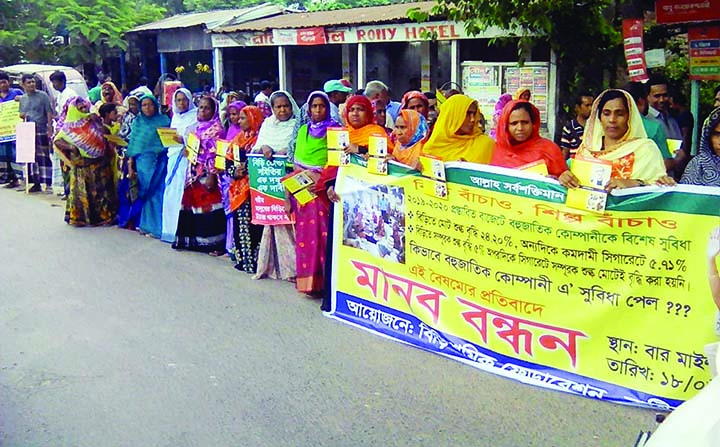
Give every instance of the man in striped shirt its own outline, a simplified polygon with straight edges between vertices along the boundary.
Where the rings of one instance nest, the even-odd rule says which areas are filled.
[[[594,98],[589,92],[582,92],[576,97],[575,106],[576,117],[568,122],[563,128],[560,146],[566,159],[575,154],[582,141],[585,125],[590,115]]]

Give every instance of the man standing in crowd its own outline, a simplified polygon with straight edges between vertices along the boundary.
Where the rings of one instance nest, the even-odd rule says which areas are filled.
[[[682,146],[682,151],[678,152],[677,157],[671,153],[669,158],[665,158],[667,171],[672,175],[672,171],[683,164],[685,152],[689,153],[688,141],[684,141],[681,129],[678,123],[670,114],[670,94],[667,80],[658,76],[654,76],[648,82],[648,100],[649,106],[647,116],[650,119],[660,123],[668,139],[683,141]]]
[[[18,179],[20,174],[15,172],[13,165],[15,158],[15,142],[12,141],[0,143],[0,184],[6,184],[5,188],[14,188],[18,186]],[[22,90],[10,87],[9,75],[4,72],[0,72],[0,102],[18,101],[23,94]]]
[[[386,127],[390,128],[394,128],[394,124],[401,108],[401,103],[391,100],[388,87],[382,82],[378,80],[367,82],[364,92],[365,96],[371,101],[381,99],[386,106],[387,116]]]
[[[572,119],[563,127],[560,146],[566,159],[575,154],[582,141],[584,133],[584,128],[590,115],[594,98],[589,92],[582,92],[576,97],[575,106],[575,111],[576,117]]]
[[[272,111],[269,98],[273,90],[273,84],[269,81],[265,80],[260,83],[260,92],[255,96],[254,101],[255,105],[260,109],[265,117],[266,118],[272,115]]]
[[[323,90],[328,96],[331,106],[331,118],[337,122],[342,123],[341,117],[339,111],[340,105],[346,102],[348,94],[352,92],[352,88],[345,86],[341,80],[329,80],[323,85]]]
[[[64,107],[67,101],[73,97],[77,96],[73,90],[67,87],[66,75],[60,71],[54,71],[49,78],[54,88],[59,94],[56,101],[55,114],[58,119],[61,115]],[[53,191],[59,196],[65,196],[65,187],[62,175],[62,169],[60,163],[60,159],[53,149],[51,152],[52,170],[52,179]],[[56,132],[59,131],[59,123],[54,123]]]
[[[149,81],[146,77],[142,76],[139,80],[138,86],[130,92],[130,96],[134,96],[140,98],[146,95],[153,96],[153,92],[149,89],[148,84]]]
[[[49,142],[52,136],[50,127],[54,116],[49,97],[45,92],[37,90],[35,76],[28,74],[24,74],[21,79],[25,94],[20,99],[20,117],[29,122],[36,123],[35,162],[29,168],[30,173],[28,181],[34,183],[29,192],[41,192],[41,183],[45,184],[49,190],[52,184],[52,164],[50,154]]]
[[[648,90],[643,83],[633,81],[627,84],[624,88],[631,96],[635,101],[640,112],[644,128],[649,139],[653,140],[658,147],[661,153],[668,171],[675,167],[677,161],[671,153],[667,144],[667,137],[664,129],[660,122],[651,119],[647,116],[648,112]]]

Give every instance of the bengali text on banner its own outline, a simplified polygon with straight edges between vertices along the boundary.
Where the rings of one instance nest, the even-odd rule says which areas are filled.
[[[285,214],[285,188],[280,181],[286,174],[285,168],[287,156],[276,156],[271,160],[265,159],[262,154],[248,154],[248,173],[250,181],[250,191],[252,223],[259,225],[275,225],[290,224],[294,222]]]
[[[609,195],[606,214],[593,214],[564,206],[566,190],[556,182],[536,175],[477,165],[453,163],[447,165],[447,200],[429,195],[421,177],[392,163],[388,177],[369,174],[357,157],[350,166],[340,168],[336,189],[343,201],[335,207],[333,262],[333,317],[401,341],[522,382],[597,399],[668,410],[694,395],[711,380],[704,345],[716,340],[712,328],[717,314],[707,277],[708,248],[711,232],[720,225],[717,190],[702,187],[638,188]]]
[[[16,125],[23,121],[19,116],[19,101],[8,101],[6,102],[0,102],[0,143],[10,141],[15,141],[16,137],[15,132]]]

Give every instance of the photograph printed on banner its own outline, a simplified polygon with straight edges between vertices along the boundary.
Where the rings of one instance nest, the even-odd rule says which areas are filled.
[[[405,212],[404,191],[402,187],[383,185],[372,185],[348,176],[344,189],[347,192],[342,195],[343,209],[343,245],[360,249],[369,253],[376,257],[398,263],[405,263]]]

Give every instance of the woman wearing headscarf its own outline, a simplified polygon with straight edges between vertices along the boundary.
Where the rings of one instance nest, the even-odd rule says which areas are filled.
[[[101,89],[101,99],[94,104],[90,112],[97,114],[101,105],[108,103],[113,103],[117,105],[118,115],[123,116],[128,109],[123,104],[123,99],[122,95],[113,82],[108,81],[102,84]]]
[[[401,109],[399,116],[396,120],[394,132],[396,138],[396,142],[392,154],[392,158],[399,162],[416,169],[420,170],[419,161],[419,157],[422,155],[423,147],[429,132],[428,126],[424,116],[414,110],[408,109]]]
[[[134,121],[126,153],[129,158],[129,178],[137,177],[138,185],[138,198],[142,204],[142,209],[138,228],[139,232],[157,238],[161,238],[162,228],[162,216],[163,198],[167,168],[167,151],[161,141],[157,132],[158,128],[168,126],[170,121],[168,117],[160,113],[160,106],[155,96],[145,95],[140,100],[141,113]]]
[[[610,89],[604,92],[595,100],[590,117],[587,122],[583,141],[575,156],[591,157],[612,162],[612,177],[605,189],[609,192],[613,189],[633,187],[656,183],[664,185],[675,185],[674,180],[666,175],[664,160],[656,144],[647,137],[639,110],[631,96],[626,91]],[[557,180],[566,187],[580,187],[578,179],[568,169]]]
[[[348,99],[343,117],[349,132],[349,145],[346,149],[347,153],[367,154],[370,136],[386,136],[384,128],[374,123],[374,114],[372,105],[369,99],[363,95],[357,95]],[[330,310],[330,290],[332,243],[333,211],[335,204],[341,199],[335,192],[334,188],[338,167],[327,167],[322,172],[316,184],[316,192],[323,200],[327,199],[329,208],[328,235],[325,262],[325,283],[323,299],[321,309],[325,311]]]
[[[496,104],[494,109],[492,126],[491,130],[489,134],[492,139],[496,139],[497,133],[498,124],[504,108],[506,104],[513,100],[512,95],[506,93],[501,95]]]
[[[523,100],[514,100],[505,105],[498,124],[496,143],[491,164],[497,166],[512,168],[517,168],[541,160],[546,164],[549,175],[555,177],[561,176],[568,168],[561,150],[555,143],[540,136],[540,112],[533,104]]]
[[[257,269],[254,279],[260,279],[264,277],[294,281],[296,277],[295,236],[292,225],[268,225],[264,227],[259,251]],[[276,91],[270,95],[270,104],[273,114],[264,120],[252,153],[262,153],[268,160],[274,155],[287,155],[296,119],[299,117],[299,108],[290,94],[284,91]]]
[[[82,226],[107,225],[112,223],[116,217],[118,204],[112,165],[115,156],[107,147],[104,137],[104,126],[97,116],[89,113],[90,103],[81,98],[74,98],[70,103],[62,128],[54,140],[55,147],[62,153],[69,171],[69,193],[66,205],[65,221],[72,226]]]
[[[720,107],[714,109],[705,121],[703,125],[698,153],[690,162],[687,166],[681,179],[680,183],[686,184],[710,186],[720,186]]]
[[[296,222],[296,264],[297,278],[296,285],[298,291],[311,295],[322,292],[324,285],[324,269],[329,206],[326,201],[318,197],[303,205],[291,200],[295,212]],[[297,137],[293,162],[295,171],[308,171],[312,177],[318,178],[327,162],[327,128],[341,126],[330,117],[330,102],[328,96],[319,90],[310,94],[307,101],[309,122],[300,128]]]
[[[127,141],[129,138],[134,120],[140,113],[139,97],[128,95],[123,102],[123,106],[128,110],[122,117],[120,130],[118,134],[119,137]]]
[[[381,99],[376,99],[371,101],[371,102],[374,113],[374,123],[383,128],[386,134],[391,139],[393,130],[385,126],[386,121],[387,123],[387,108],[385,102]]]
[[[162,240],[171,243],[175,241],[180,211],[182,207],[182,201],[189,165],[188,161],[184,154],[184,145],[189,133],[197,124],[197,108],[192,100],[192,93],[187,88],[178,88],[173,94],[171,106],[173,112],[170,127],[176,130],[177,135],[175,139],[178,144],[168,147],[168,163],[167,174],[165,178],[165,190],[163,200],[163,217]]]
[[[241,128],[239,124],[239,114],[242,109],[248,105],[243,101],[234,101],[228,105],[226,109],[227,111],[226,139],[230,141],[234,139],[237,134],[241,132]]]
[[[484,135],[478,124],[480,117],[480,111],[477,101],[467,96],[460,94],[455,94],[444,102],[431,136],[423,148],[425,154],[441,158],[444,162],[457,161],[464,161],[482,164],[487,164],[491,161],[495,142],[489,137]]]
[[[525,87],[520,87],[522,88],[517,89],[512,99],[517,100],[521,100],[530,101],[531,99],[531,91],[530,89]]]
[[[425,95],[421,92],[417,91],[408,91],[403,97],[401,103],[401,109],[406,109],[413,110],[417,112],[427,119],[429,115],[429,110],[430,108],[429,101]]]
[[[247,156],[257,142],[258,134],[264,119],[261,110],[254,106],[246,106],[238,113],[240,131],[232,140],[233,144],[238,146],[240,159],[236,162],[232,147],[228,149],[226,156],[226,172],[229,182],[229,205],[230,215],[233,220],[233,247],[232,256],[234,260],[236,269],[252,274],[256,273],[259,247],[263,231],[263,226],[252,224],[251,220],[250,189],[246,166]]]
[[[236,262],[234,243],[234,219],[232,215],[230,200],[230,188],[232,178],[225,173],[220,173],[221,188],[223,204],[226,216],[226,239],[225,250],[229,255],[232,261]],[[247,104],[242,101],[235,101],[227,106],[227,114],[228,118],[226,128],[226,133],[225,140],[232,141],[242,130],[239,121],[239,116],[240,112]],[[232,148],[228,148],[228,152],[232,152]],[[227,154],[221,154],[225,156],[227,160]]]
[[[200,140],[200,144],[197,162],[191,167],[184,191],[176,236],[173,248],[203,252],[215,256],[220,256],[225,252],[226,222],[218,176],[215,165],[216,141],[225,137],[226,133],[219,119],[219,105],[212,96],[203,96],[198,105],[196,127],[192,130]]]

